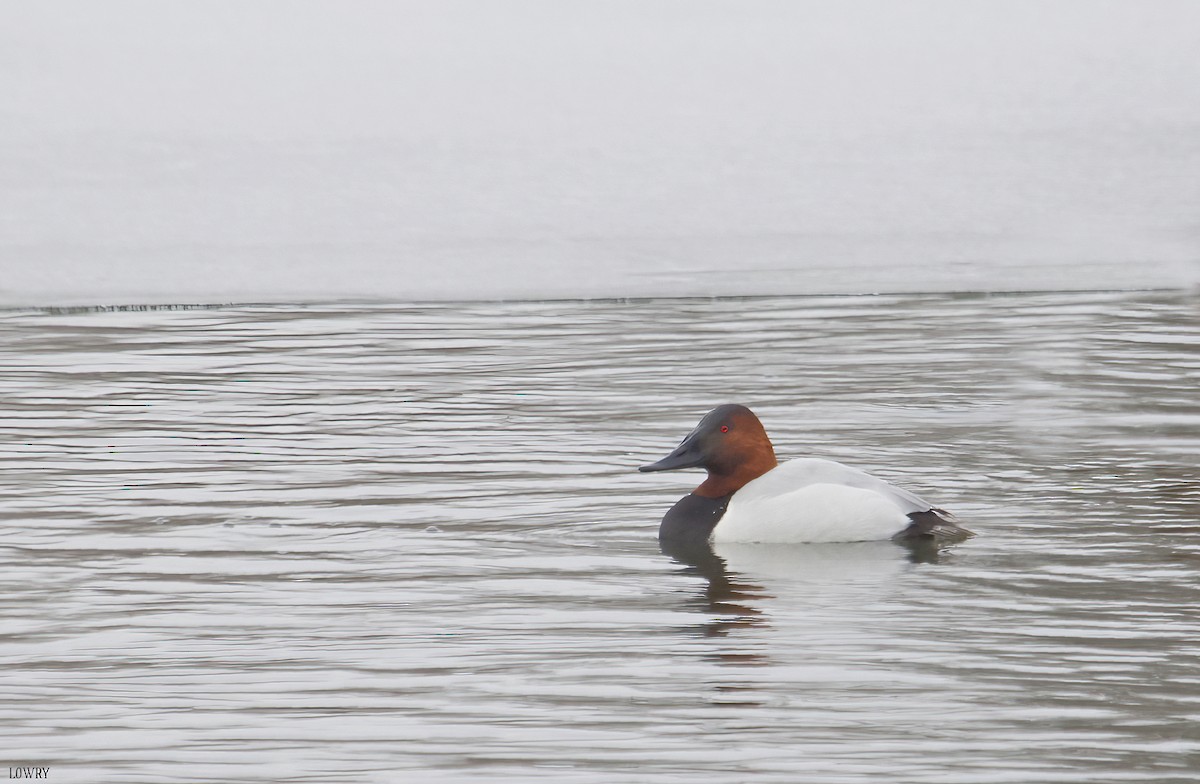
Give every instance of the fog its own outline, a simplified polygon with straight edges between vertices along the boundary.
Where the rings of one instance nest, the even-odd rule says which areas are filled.
[[[6,2],[0,46],[0,305],[745,294],[1182,286],[1200,280],[1200,5],[1190,2],[521,2]]]

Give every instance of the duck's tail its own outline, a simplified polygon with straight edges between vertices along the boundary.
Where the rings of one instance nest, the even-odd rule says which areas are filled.
[[[953,515],[941,509],[933,508],[926,511],[909,513],[910,525],[892,537],[895,541],[932,540],[939,542],[948,542],[959,541],[976,536],[973,532],[958,525]]]

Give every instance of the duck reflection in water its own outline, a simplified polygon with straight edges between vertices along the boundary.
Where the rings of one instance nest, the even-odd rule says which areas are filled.
[[[685,571],[700,575],[707,583],[698,603],[700,611],[715,616],[713,620],[701,626],[701,635],[710,637],[725,636],[738,627],[766,626],[766,621],[762,610],[754,606],[757,600],[772,598],[763,587],[730,573],[724,560],[705,542],[669,540],[659,542],[663,553],[686,567]]]
[[[875,579],[896,572],[905,562],[913,564],[934,564],[941,559],[945,548],[935,542],[922,540],[900,543],[848,543],[805,546],[751,545],[721,545],[718,550],[706,541],[666,539],[659,542],[661,552],[685,567],[685,571],[703,577],[707,583],[699,603],[701,611],[717,616],[705,629],[704,636],[725,636],[735,629],[769,625],[760,603],[776,598],[760,581],[786,580],[807,585],[843,580],[850,583],[860,583],[865,579]]]
[[[770,664],[764,636],[735,634],[771,628],[772,607],[788,612],[817,598],[817,606],[852,606],[873,597],[913,565],[938,563],[946,549],[927,541],[908,542],[898,546],[891,542],[839,543],[801,546],[750,544],[721,544],[714,546],[702,541],[667,540],[660,540],[660,551],[682,565],[685,573],[700,575],[706,582],[702,591],[687,602],[708,620],[685,629],[689,635],[713,638],[740,637],[737,649],[714,650],[706,657],[725,665],[749,666]],[[758,641],[765,642],[760,651],[746,645]]]

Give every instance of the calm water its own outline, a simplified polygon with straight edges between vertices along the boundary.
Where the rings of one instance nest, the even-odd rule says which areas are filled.
[[[2,466],[3,696],[0,706],[5,765],[49,764],[52,782],[256,781],[853,782],[1197,781],[1200,768],[1200,304],[1180,293],[686,300],[362,307],[256,307],[164,312],[0,312]],[[699,476],[634,474],[635,466],[664,455],[711,405],[746,402],[760,413],[782,456],[824,455],[872,470],[953,510],[979,537],[933,558],[915,558],[891,543],[726,549],[689,565],[658,552],[657,519]]]

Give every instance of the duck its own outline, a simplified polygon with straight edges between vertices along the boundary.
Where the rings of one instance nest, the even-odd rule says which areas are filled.
[[[707,470],[707,478],[666,513],[659,527],[660,543],[706,542],[789,543],[859,542],[891,539],[899,543],[921,540],[943,542],[959,541],[975,535],[959,525],[952,515],[915,494],[855,468],[831,460],[808,457],[779,462],[763,424],[748,407],[738,404],[723,404],[710,411],[670,454],[658,461],[638,468],[642,473],[698,468]]]

